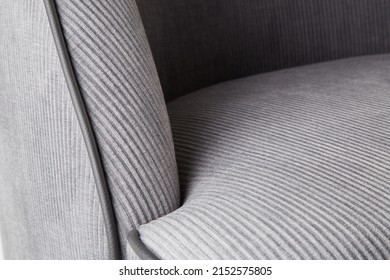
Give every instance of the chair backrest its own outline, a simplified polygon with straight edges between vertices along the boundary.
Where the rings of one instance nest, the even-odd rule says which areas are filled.
[[[36,259],[65,258],[100,259],[115,258],[136,258],[126,243],[126,235],[131,229],[175,210],[179,205],[180,199],[176,165],[170,127],[163,96],[153,60],[135,2],[131,0],[92,0],[88,1],[70,0],[7,0],[0,2],[0,101],[0,226],[6,258],[31,258]]]
[[[390,1],[385,0],[210,0],[137,0],[137,1],[155,60],[166,99],[171,100],[183,94],[220,82],[253,74],[294,66],[353,56],[390,52]]]

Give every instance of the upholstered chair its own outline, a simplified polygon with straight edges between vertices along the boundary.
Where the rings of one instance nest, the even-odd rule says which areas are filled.
[[[390,0],[52,0],[0,0],[0,227],[5,259],[390,259],[390,54]]]

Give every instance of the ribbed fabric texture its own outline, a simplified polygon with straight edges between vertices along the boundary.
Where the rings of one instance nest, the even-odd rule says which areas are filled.
[[[294,66],[353,56],[390,52],[390,1],[385,0],[218,0],[137,0],[155,59],[166,99],[170,100],[183,94],[220,82],[253,74]]]
[[[221,84],[187,95],[168,104],[174,138],[184,205],[172,214],[140,227],[140,238],[147,247],[162,259],[390,259],[390,105],[390,55],[378,55],[331,62],[254,76]]]
[[[104,221],[88,156],[82,135],[65,81],[47,18],[43,2],[34,0],[0,1],[0,195],[0,227],[5,259],[106,259],[110,257]]]
[[[124,258],[135,258],[128,248],[126,238],[128,231],[137,226],[169,213],[176,209],[180,204],[177,170],[169,121],[163,96],[153,60],[135,2],[131,0],[106,1],[102,0],[86,0],[82,1],[56,0],[57,7],[76,76],[94,129],[111,195],[119,232],[119,236]]]

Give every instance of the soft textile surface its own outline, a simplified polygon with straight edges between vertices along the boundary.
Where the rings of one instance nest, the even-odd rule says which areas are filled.
[[[117,222],[123,258],[131,258],[135,257],[127,245],[126,236],[130,229],[169,213],[179,206],[179,186],[172,137],[166,107],[153,60],[135,2],[131,0],[108,1],[104,0],[56,0],[58,10],[72,62],[82,95],[85,101],[100,151]]]
[[[390,1],[386,0],[137,0],[154,56],[166,99],[170,100],[183,94],[220,82],[262,72],[294,66],[353,56],[390,52]]]
[[[3,249],[1,237],[0,235],[0,260],[3,260],[4,259],[3,254]]]
[[[390,259],[390,54],[349,59],[254,76],[217,85],[180,98],[168,105],[174,138],[184,205],[175,212],[139,228],[141,239],[150,250],[163,259]]]
[[[0,1],[0,230],[5,259],[104,259],[111,258],[102,212],[96,190],[96,185],[81,131],[71,100],[60,64],[45,10],[43,1],[31,0]]]

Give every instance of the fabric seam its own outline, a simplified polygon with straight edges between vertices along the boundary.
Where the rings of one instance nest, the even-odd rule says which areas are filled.
[[[68,89],[83,137],[87,151],[93,174],[102,213],[107,236],[108,248],[108,259],[120,259],[119,239],[112,204],[99,151],[94,134],[83,98],[81,94],[70,57],[61,25],[56,5],[54,0],[43,0],[59,58]]]
[[[127,238],[128,242],[130,246],[133,250],[136,255],[142,260],[159,260],[159,259],[154,253],[150,251],[140,239],[137,229],[132,229],[134,230],[129,231]]]

